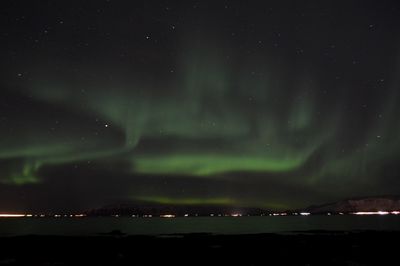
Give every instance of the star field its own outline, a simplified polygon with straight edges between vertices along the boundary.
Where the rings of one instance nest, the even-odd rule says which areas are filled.
[[[301,207],[309,204],[357,196],[399,194],[400,131],[399,78],[400,5],[395,1],[300,2],[286,1],[276,3],[253,1],[42,1],[35,3],[28,1],[6,1],[0,13],[1,42],[0,81],[0,210],[80,210],[120,201],[134,201],[159,204],[207,205],[214,204],[280,209]]]

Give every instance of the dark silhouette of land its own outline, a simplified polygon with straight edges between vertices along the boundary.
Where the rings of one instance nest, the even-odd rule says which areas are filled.
[[[0,256],[0,265],[158,265],[162,264],[173,265],[320,265],[394,265],[397,255],[400,232],[328,232],[324,231],[300,232],[289,234],[229,235],[193,234],[181,235],[149,236],[128,236],[117,230],[104,235],[85,237],[63,236],[29,236],[7,237],[0,238],[1,251]]]
[[[279,234],[259,234],[215,235],[204,233],[161,235],[156,236],[142,235],[129,235],[116,228],[108,233],[101,233],[89,236],[65,236],[35,235],[0,237],[0,265],[139,265],[230,265],[333,265],[395,265],[398,248],[397,244],[400,237],[400,231],[313,231],[291,232]],[[124,216],[137,215],[142,216],[151,214],[157,216],[171,213],[178,216],[191,215],[208,216],[212,213],[232,214],[236,212],[245,215],[261,215],[270,213],[270,211],[256,208],[234,208],[227,206],[173,206],[114,204],[87,212],[88,216],[101,216],[120,215]],[[310,207],[302,210],[314,214],[339,213],[351,213],[357,211],[400,210],[400,198],[384,196],[352,199]],[[292,210],[297,213],[301,210]]]
[[[117,204],[113,204],[90,210],[85,212],[88,216],[111,216],[115,215],[124,216],[130,216],[134,215],[143,216],[147,215],[158,216],[168,214],[172,214],[178,216],[190,215],[191,216],[210,216],[210,214],[218,215],[219,214],[225,214],[239,213],[242,215],[258,216],[271,213],[272,211],[259,208],[240,207],[236,207],[221,205],[170,205],[156,204],[121,203]]]
[[[377,196],[361,197],[346,199],[340,201],[316,205],[312,205],[308,207],[300,209],[275,211],[273,210],[259,208],[237,207],[222,205],[178,205],[152,204],[140,202],[134,203],[128,202],[112,204],[83,212],[89,216],[111,216],[115,215],[124,216],[133,216],[131,215],[144,216],[148,215],[157,216],[171,214],[178,216],[190,215],[191,216],[198,216],[223,215],[240,214],[244,216],[252,216],[269,215],[275,212],[283,212],[289,214],[297,214],[301,212],[305,212],[313,214],[336,214],[343,213],[347,214],[355,212],[397,211],[400,211],[400,196],[396,195],[391,196],[388,195],[384,196]]]
[[[379,196],[361,197],[346,199],[340,201],[318,205],[314,205],[307,208],[303,210],[314,214],[335,213],[367,212],[386,211],[400,211],[400,196],[396,195],[394,196]]]

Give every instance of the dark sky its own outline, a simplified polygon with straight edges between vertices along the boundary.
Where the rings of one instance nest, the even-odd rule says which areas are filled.
[[[400,1],[101,1],[5,1],[0,3],[0,211],[25,211],[80,210],[122,201],[180,205],[220,205],[247,206],[281,209],[298,207],[349,197],[400,193]]]

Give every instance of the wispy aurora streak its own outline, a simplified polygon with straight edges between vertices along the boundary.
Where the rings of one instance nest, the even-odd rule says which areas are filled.
[[[82,17],[85,27],[74,27],[65,17],[63,25],[54,26],[44,41],[29,49],[17,45],[2,49],[19,51],[9,55],[3,66],[2,93],[0,100],[0,192],[0,202],[19,202],[22,210],[31,199],[39,197],[44,207],[54,208],[48,199],[71,199],[73,194],[82,203],[72,203],[65,208],[80,208],[123,200],[134,200],[164,204],[188,205],[211,204],[281,208],[299,207],[311,203],[362,195],[400,193],[399,167],[400,149],[400,80],[397,32],[392,28],[383,30],[385,24],[398,25],[397,17],[378,16],[373,12],[359,15],[357,25],[348,21],[353,19],[354,13],[344,14],[333,32],[326,30],[334,27],[328,17],[315,17],[304,9],[300,18],[285,6],[271,13],[252,10],[248,15],[242,8],[239,16],[231,8],[221,21],[220,12],[182,11],[183,25],[164,17],[169,24],[157,33],[150,26],[144,33],[139,23],[128,24],[128,17],[142,17],[141,13],[114,21]],[[44,32],[42,26],[20,29],[36,35],[28,39],[37,40]],[[94,32],[78,33],[76,28],[91,28]],[[44,20],[55,21],[50,14],[44,14]],[[148,22],[156,28],[161,22]],[[296,19],[303,22],[284,23]],[[94,20],[98,25],[87,27]],[[171,32],[171,24],[178,33]]]

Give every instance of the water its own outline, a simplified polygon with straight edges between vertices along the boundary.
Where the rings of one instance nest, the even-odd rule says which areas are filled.
[[[102,218],[4,218],[0,219],[0,236],[9,236],[33,234],[40,235],[96,235],[102,233],[107,233],[115,230],[119,230],[125,233],[135,235],[150,235],[196,233],[236,234],[277,233],[282,233],[296,231],[323,230],[343,230],[347,231],[362,230],[393,230],[400,231],[400,216],[356,216],[352,215],[350,216],[302,216],[268,217],[193,217],[171,218],[138,218],[122,217],[118,218],[114,217]]]

